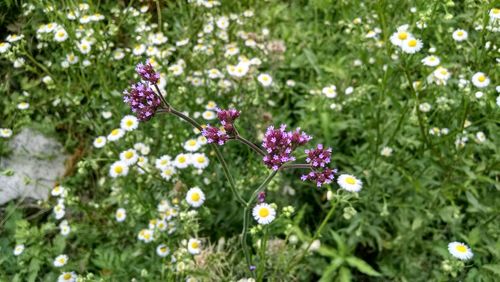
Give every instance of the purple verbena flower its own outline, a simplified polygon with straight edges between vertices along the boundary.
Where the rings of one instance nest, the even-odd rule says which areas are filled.
[[[331,161],[331,154],[332,150],[331,148],[325,149],[324,148],[322,144],[318,144],[316,149],[305,150],[305,153],[309,156],[306,158],[306,162],[310,164],[314,167],[323,167]]]
[[[299,130],[286,132],[286,125],[281,125],[279,129],[275,129],[272,125],[267,130],[262,145],[268,154],[263,159],[264,163],[270,168],[277,171],[284,163],[296,160],[291,154],[297,146],[303,145],[308,142],[311,138]]]
[[[317,187],[320,187],[325,184],[329,184],[333,181],[334,177],[334,176],[337,172],[337,170],[335,169],[326,168],[321,171],[314,171],[314,170],[305,175],[301,175],[301,180],[304,181],[309,180],[316,183]]]
[[[145,64],[141,63],[139,63],[136,67],[136,72],[140,75],[143,80],[150,82],[154,84],[158,83],[159,79],[160,79],[160,75],[159,73],[154,71],[153,66],[147,60]]]
[[[161,105],[161,101],[157,94],[152,90],[148,83],[144,83],[140,82],[131,86],[130,88],[124,91],[124,102],[128,103],[132,110],[136,115],[138,119],[142,121],[146,121],[150,119],[155,114],[157,110]]]
[[[238,110],[234,109],[222,110],[224,109],[217,109],[217,114],[218,118],[223,126],[225,130],[228,135],[232,135],[235,133],[234,122],[240,115],[240,113]]]
[[[206,137],[208,143],[216,143],[219,145],[223,145],[229,138],[229,136],[224,132],[218,128],[208,125],[202,130],[202,135]]]
[[[258,197],[258,202],[261,203],[265,202],[265,198],[266,196],[265,192],[259,192]]]

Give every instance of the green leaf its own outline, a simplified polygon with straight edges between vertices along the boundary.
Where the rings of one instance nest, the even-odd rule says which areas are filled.
[[[483,265],[482,268],[484,268],[492,272],[498,276],[500,277],[500,264],[485,264],[487,265]]]
[[[341,258],[335,258],[331,263],[324,271],[324,272],[320,280],[320,282],[327,282],[332,281],[336,270],[344,263],[344,260]]]
[[[341,267],[340,272],[339,280],[342,282],[350,282],[351,280],[351,273],[349,268],[345,267]]]
[[[352,266],[356,268],[361,272],[368,275],[373,276],[381,276],[381,274],[373,269],[369,264],[362,260],[358,258],[354,257],[348,257],[346,260],[350,266]]]

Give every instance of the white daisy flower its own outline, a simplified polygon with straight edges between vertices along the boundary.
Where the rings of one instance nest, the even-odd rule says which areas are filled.
[[[79,61],[79,57],[74,54],[75,53],[70,53],[66,55],[66,61],[71,64],[75,64]]]
[[[58,203],[55,207],[54,205],[53,211],[56,219],[58,220],[64,217],[65,213],[65,207],[63,203]]]
[[[85,40],[83,40],[77,44],[77,47],[82,54],[88,54],[91,50],[91,43]]]
[[[205,196],[203,192],[200,188],[196,187],[192,187],[187,193],[186,196],[186,200],[188,204],[192,207],[197,208],[201,206],[204,202],[205,200]]]
[[[124,208],[120,208],[118,209],[117,209],[115,213],[115,217],[117,222],[121,222],[125,221],[127,214],[126,215],[126,210]]]
[[[20,102],[17,106],[18,109],[21,110],[25,110],[29,108],[30,106],[30,104],[26,102]]]
[[[119,158],[120,156],[120,160],[128,166],[135,164],[138,160],[139,156],[135,149],[130,149],[120,153]]]
[[[390,157],[392,155],[393,151],[393,149],[389,147],[385,146],[387,147],[383,147],[380,154],[385,157]]]
[[[6,37],[6,40],[11,43],[18,41],[24,38],[24,35],[11,34]]]
[[[146,52],[146,47],[147,49],[146,45],[142,44],[138,44],[136,45],[135,45],[132,51],[132,52],[135,56],[139,56]]]
[[[62,42],[66,40],[68,37],[68,35],[65,29],[63,28],[59,28],[54,34],[54,40],[58,42]]]
[[[188,252],[193,255],[196,255],[200,253],[201,251],[201,241],[197,239],[191,238],[188,242]]]
[[[166,221],[164,220],[158,220],[155,225],[156,228],[161,231],[165,231],[167,229],[168,225]]]
[[[440,64],[440,60],[437,56],[431,55],[426,57],[421,61],[425,66],[429,66],[434,67],[439,65]]]
[[[433,73],[434,77],[445,84],[446,82],[451,76],[450,72],[445,68],[443,67],[438,67]]]
[[[15,256],[19,256],[20,255],[24,252],[25,248],[24,244],[20,244],[16,245],[13,251],[13,253]]]
[[[463,243],[457,242],[452,242],[448,244],[448,250],[450,254],[457,258],[461,260],[468,260],[472,258],[473,257],[473,253],[468,246]]]
[[[201,146],[202,145],[198,143],[196,139],[191,139],[187,141],[186,141],[184,145],[184,149],[190,152],[194,152],[198,150]]]
[[[206,145],[208,141],[206,137],[202,135],[200,135],[197,139],[198,144],[202,145]]]
[[[409,38],[409,39],[404,41],[401,47],[404,53],[413,54],[421,50],[423,46],[423,44],[421,40],[413,38]]]
[[[265,73],[261,74],[260,74],[257,79],[261,84],[264,87],[268,87],[272,85],[273,81],[272,77],[268,74]]]
[[[156,249],[156,252],[158,256],[162,257],[166,257],[170,253],[170,249],[164,244],[160,244]]]
[[[67,220],[63,220],[59,225],[61,235],[64,236],[68,236],[71,231],[71,227],[69,225]]]
[[[489,13],[490,19],[494,21],[499,20],[500,20],[500,9],[498,8],[492,8]]]
[[[485,74],[481,72],[476,72],[472,77],[472,82],[474,85],[475,86],[479,88],[484,88],[488,86],[490,82],[490,80]]]
[[[102,136],[100,136],[96,138],[93,143],[93,146],[97,148],[101,148],[106,145],[106,137]]]
[[[188,167],[188,166],[190,163],[190,155],[182,153],[178,155],[177,155],[173,163],[174,167],[182,169]]]
[[[341,188],[347,191],[352,192],[359,192],[362,188],[362,181],[349,174],[343,174],[338,177],[337,182]]]
[[[458,29],[453,32],[452,36],[455,41],[460,42],[466,40],[468,38],[468,34],[465,30],[459,29]]]
[[[276,216],[276,212],[274,208],[272,208],[270,204],[264,203],[260,203],[254,207],[252,213],[254,218],[259,224],[266,225],[270,223],[274,220]]]
[[[138,119],[134,116],[130,115],[125,115],[127,116],[123,117],[120,123],[121,130],[122,129],[126,131],[132,131],[136,129],[137,129],[139,123]]]
[[[205,154],[201,153],[195,153],[197,154],[193,154],[191,159],[191,163],[195,168],[199,169],[203,169],[207,167],[209,163],[209,159],[207,158]]]
[[[176,170],[174,166],[167,166],[161,169],[161,177],[168,181],[169,180],[171,179],[176,172]]]
[[[138,237],[139,240],[144,242],[147,243],[151,242],[154,238],[154,234],[153,230],[147,229],[143,229],[139,232]]]
[[[179,76],[183,73],[184,69],[180,64],[175,64],[171,66],[168,69],[168,71],[172,73],[175,76]]]
[[[116,141],[123,137],[125,133],[125,131],[121,129],[117,128],[117,129],[112,130],[110,134],[108,135],[107,140],[112,141]]]
[[[203,118],[207,120],[212,120],[216,118],[216,116],[215,112],[211,111],[204,111],[202,115]]]
[[[213,101],[208,101],[208,102],[205,107],[207,111],[208,110],[215,110],[217,108],[217,104]]]
[[[3,53],[7,52],[10,47],[10,44],[6,42],[0,42],[0,54]]]
[[[68,258],[68,256],[64,254],[63,254],[56,257],[53,263],[55,267],[61,267],[67,264]]]
[[[161,170],[167,167],[172,165],[171,156],[167,155],[164,155],[155,161],[155,166],[156,168]]]
[[[331,85],[326,87],[325,86],[322,90],[322,93],[328,98],[335,98],[337,95],[336,87],[335,85]]]
[[[55,186],[51,191],[51,195],[53,196],[57,196],[55,197],[62,195],[63,195],[63,194],[65,190],[66,189],[62,186],[59,185]]]
[[[13,133],[11,129],[5,128],[0,128],[0,137],[4,138],[8,138],[12,136]]]
[[[407,31],[408,27],[408,25],[402,25],[404,26],[400,26],[395,33],[391,35],[390,40],[392,44],[397,46],[402,47],[403,46],[403,42],[407,40],[408,39],[413,37],[412,34]]]
[[[126,163],[125,163],[122,161],[116,161],[116,162],[112,164],[110,168],[109,173],[112,178],[120,177],[121,176],[125,176],[128,174],[129,168]]]
[[[57,282],[75,282],[77,278],[77,275],[73,272],[63,272],[58,278]]]

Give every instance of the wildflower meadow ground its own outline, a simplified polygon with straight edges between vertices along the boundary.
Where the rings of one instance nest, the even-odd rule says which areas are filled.
[[[0,0],[0,187],[0,281],[498,281],[500,276],[500,135],[500,2],[485,0],[442,1],[280,0],[212,0],[28,1]],[[55,180],[33,179],[24,168],[36,162],[38,171],[54,171],[48,145],[37,155],[15,142],[26,128],[55,140],[62,147],[63,171]],[[20,150],[29,156],[24,165],[13,168]],[[25,187],[35,184],[40,188],[36,197]],[[15,188],[29,191],[8,199]]]

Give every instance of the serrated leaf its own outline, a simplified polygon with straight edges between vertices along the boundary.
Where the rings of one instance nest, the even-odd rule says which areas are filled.
[[[361,272],[368,275],[373,276],[381,276],[381,274],[373,269],[369,264],[362,260],[358,258],[354,257],[349,257],[345,259],[349,265],[354,267]]]

